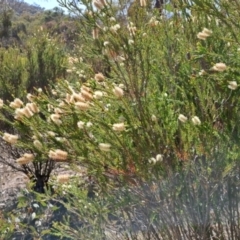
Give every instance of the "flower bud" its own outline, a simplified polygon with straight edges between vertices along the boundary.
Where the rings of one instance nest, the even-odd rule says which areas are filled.
[[[79,129],[83,129],[84,128],[84,124],[86,124],[82,121],[78,121],[77,124],[77,125]]]
[[[120,132],[125,130],[125,127],[124,123],[116,123],[115,125],[114,123],[112,129],[115,131]]]
[[[216,63],[213,67],[212,69],[216,71],[221,72],[225,71],[227,67],[226,64],[222,63]]]
[[[18,139],[18,135],[13,135],[8,133],[4,133],[3,138],[2,136],[3,140],[4,140],[9,143],[12,144],[16,144]]]
[[[103,95],[104,95],[102,91],[95,91],[93,96],[95,99],[99,99],[103,97]]]
[[[181,113],[178,117],[178,120],[184,123],[189,119],[182,114]]]
[[[117,86],[115,86],[113,90],[114,95],[119,98],[121,98],[124,94],[124,93],[123,89]]]
[[[99,144],[99,148],[102,152],[103,151],[107,152],[110,151],[111,145],[107,143],[101,143]]]
[[[153,122],[157,122],[157,118],[154,114],[153,116],[152,114],[151,119]]]
[[[2,108],[4,104],[2,99],[0,99],[0,110]]]
[[[146,7],[147,3],[146,5],[146,0],[140,0],[140,6],[142,7]]]
[[[64,161],[67,160],[68,154],[68,153],[62,150],[58,149],[54,151],[52,150],[49,151],[49,156],[48,154],[49,158],[50,158],[54,160]]]
[[[19,107],[23,106],[23,102],[18,98],[17,98],[12,102],[11,102],[9,106],[12,108],[21,108]]]
[[[36,103],[27,103],[26,106],[30,111],[34,113],[38,113],[39,111],[38,107],[37,107]]]
[[[77,109],[85,111],[89,109],[90,105],[87,103],[81,102],[77,102],[76,101],[75,106]]]
[[[39,140],[35,139],[37,140],[34,140],[33,144],[36,148],[40,150],[41,148],[42,150],[43,145],[42,144]]]
[[[95,74],[94,78],[97,82],[101,82],[105,80],[105,78],[103,74],[102,73],[98,73],[96,74]]]
[[[229,81],[229,83],[228,88],[232,90],[235,90],[238,86],[236,81]]]
[[[34,99],[34,96],[32,94],[28,93],[26,97],[27,97],[27,98],[31,103]]]
[[[200,125],[201,123],[200,119],[196,116],[195,115],[192,119],[193,124],[196,125]]]
[[[52,114],[51,113],[50,118],[55,124],[59,125],[63,122],[60,120],[60,115],[58,114]]]

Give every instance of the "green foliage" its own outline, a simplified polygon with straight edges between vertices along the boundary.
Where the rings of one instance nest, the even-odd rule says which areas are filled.
[[[1,68],[0,81],[0,90],[1,88],[0,96],[5,100],[12,100],[14,96],[23,97],[28,92],[33,92],[35,88],[44,88],[51,84],[55,83],[57,79],[65,75],[66,57],[61,47],[57,42],[42,31],[35,33],[37,34],[29,39],[24,49],[12,48],[5,49],[0,47],[0,56],[1,60],[0,64]]]
[[[27,68],[28,72],[28,78],[26,86],[27,92],[33,92],[34,88],[42,88],[42,89],[46,88],[50,85],[54,85],[58,78],[64,77],[66,69],[66,53],[61,49],[61,45],[57,43],[57,41],[49,36],[48,34],[41,30],[39,30],[34,36],[34,37],[30,39],[26,47]]]
[[[26,59],[19,49],[13,48],[9,48],[8,50],[1,48],[0,49],[0,59],[1,57],[0,65],[1,69],[0,80],[1,98],[6,99],[12,100],[12,95],[17,96],[23,96],[21,95],[24,90],[24,86],[26,83],[27,76],[26,65]]]

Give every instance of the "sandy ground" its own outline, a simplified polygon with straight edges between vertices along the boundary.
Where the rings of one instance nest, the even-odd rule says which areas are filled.
[[[16,197],[19,192],[20,194],[20,189],[24,188],[29,180],[27,176],[24,174],[13,169],[9,166],[5,165],[0,162],[0,209],[4,207],[8,200],[10,200]],[[77,176],[84,179],[86,178],[86,169],[80,167],[77,173],[67,168],[66,164],[58,164],[52,174],[56,175],[61,174],[66,174]],[[3,159],[12,163],[16,162],[15,161],[14,156],[12,156],[11,151],[8,145],[0,138],[0,160]]]
[[[25,186],[28,180],[28,179],[24,174],[17,172],[10,167],[5,165],[0,162],[0,205],[3,202],[7,201],[10,196],[14,195],[18,192],[19,188],[21,188]],[[14,162],[14,160],[8,147],[5,143],[5,142],[0,139],[0,159],[3,159],[12,162]]]

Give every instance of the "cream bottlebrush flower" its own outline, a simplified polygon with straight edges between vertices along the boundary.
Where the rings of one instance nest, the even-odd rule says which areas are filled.
[[[53,89],[52,88],[51,92],[55,97],[57,95],[57,91]]]
[[[59,174],[57,177],[57,181],[60,183],[65,183],[69,182],[69,177],[70,179],[69,174]]]
[[[125,89],[125,85],[123,84],[119,84],[118,86],[123,89]]]
[[[17,120],[22,120],[23,116],[24,116],[22,112],[22,109],[18,108],[15,110],[15,114],[14,118]]]
[[[120,24],[116,24],[116,25],[110,27],[110,29],[112,32],[116,32],[121,28]]]
[[[13,99],[15,100],[9,104],[11,105],[8,105],[12,108],[16,108],[14,109],[19,108],[22,106],[23,106],[23,102],[18,98],[15,98],[17,99]]]
[[[203,32],[199,32],[197,35],[197,38],[202,40],[206,40],[207,37],[209,37],[209,35]]]
[[[147,6],[146,1],[147,0],[140,0],[140,6],[142,7],[146,7]]]
[[[93,3],[94,6],[99,10],[100,10],[106,6],[107,6],[107,2],[104,0],[94,0]]]
[[[153,116],[152,114],[151,119],[153,122],[157,122],[157,118],[154,114]]]
[[[155,16],[151,18],[149,22],[149,25],[153,27],[157,26],[159,23],[159,21],[157,21]]]
[[[38,140],[36,140],[38,139],[34,140],[33,144],[37,149],[41,150],[43,147],[42,143]]]
[[[21,165],[27,164],[33,161],[34,157],[34,155],[30,153],[25,153],[24,155],[16,160],[16,164],[17,163]]]
[[[107,143],[101,143],[99,144],[99,148],[102,152],[103,151],[107,152],[110,151],[111,145]]]
[[[0,108],[2,108],[4,104],[2,99],[0,99]]]
[[[212,31],[206,28],[204,28],[202,32],[209,35],[209,37],[212,33]]]
[[[95,91],[93,96],[95,99],[99,99],[103,97],[103,95],[104,95],[102,91]]]
[[[202,40],[206,40],[206,38],[210,36],[212,33],[212,31],[206,28],[204,28],[203,31],[198,33],[197,36],[198,38]]]
[[[93,95],[89,92],[83,89],[81,89],[81,93],[85,100],[89,100],[89,101],[93,99]]]
[[[79,101],[80,102],[85,102],[85,99],[81,93],[73,93],[70,97],[69,102]]]
[[[89,128],[93,126],[94,125],[90,122],[87,122],[86,125],[87,128]]]
[[[213,67],[212,69],[216,71],[221,72],[225,71],[227,68],[226,64],[222,63],[216,63]]]
[[[123,123],[116,123],[115,125],[114,123],[112,129],[115,131],[120,132],[125,130],[125,124]]]
[[[78,121],[77,124],[77,125],[79,129],[83,129],[85,124],[86,123],[82,121]]]
[[[26,117],[29,118],[33,116],[35,114],[27,107],[23,107],[25,108],[20,109],[21,113]],[[17,108],[16,111],[14,112],[17,112]]]
[[[65,151],[58,149],[56,150],[55,151],[56,155],[57,153],[58,159],[65,160],[67,159],[68,153]]]
[[[128,30],[131,36],[135,36],[137,29],[134,25],[133,27],[133,25],[131,22],[128,26]]]
[[[105,41],[103,44],[104,47],[108,46],[110,44],[109,41]],[[96,80],[96,79],[95,78],[95,80]]]
[[[157,154],[155,158],[153,157],[148,160],[150,164],[151,163],[156,164],[158,162],[162,162],[163,160],[163,155],[162,154],[158,154],[158,156]]]
[[[121,98],[124,94],[124,93],[123,89],[117,86],[115,86],[113,90],[114,95],[119,98]]]
[[[63,114],[63,110],[59,108],[54,108],[55,115],[56,114]]]
[[[229,82],[228,88],[232,90],[235,90],[238,86],[236,81],[229,81],[228,84]]]
[[[52,131],[48,131],[47,134],[48,136],[55,137],[57,135]]]
[[[156,161],[158,162],[162,162],[163,160],[163,155],[161,154],[157,154],[156,157]]]
[[[23,107],[25,108],[17,108],[15,111],[15,116],[14,118],[18,120],[21,120],[23,116],[27,118],[29,118],[33,116],[35,114],[27,107]]]
[[[120,56],[117,56],[116,60],[121,63],[120,64],[122,67],[123,65],[122,66],[123,63],[126,59],[122,56],[118,55]]]
[[[63,107],[67,104],[63,101],[62,101],[59,103],[59,107]]]
[[[134,40],[130,39],[129,38],[128,43],[129,45],[133,45],[134,44]]]
[[[208,73],[206,71],[202,69],[203,70],[199,70],[201,71],[197,74],[200,76],[206,75]]]
[[[55,150],[56,151],[50,150],[49,152],[49,156],[48,154],[49,158],[50,158],[54,160],[58,160],[63,161],[67,160],[68,154],[67,152],[59,149]]]
[[[16,144],[18,139],[18,135],[13,135],[8,133],[4,133],[3,138],[2,136],[3,140],[4,140],[9,143],[12,144]]]
[[[195,115],[192,119],[193,124],[196,125],[200,125],[201,123],[200,119],[196,116]]]
[[[69,56],[71,57],[68,58],[68,62],[71,66],[72,65],[77,62],[78,62],[78,59],[74,57]]]
[[[30,153],[24,153],[23,157],[28,160],[31,161],[33,161],[34,157],[34,155]]]
[[[31,112],[36,113],[40,112],[39,111],[39,109],[36,104],[36,103],[28,103],[26,104],[26,108],[28,108]]]
[[[58,114],[52,114],[51,113],[50,118],[54,123],[58,125],[62,124],[62,121],[60,119],[61,116]]]
[[[91,93],[91,88],[87,87],[86,85],[82,85],[81,88],[81,93],[82,91],[86,91],[90,93]]]
[[[48,112],[53,112],[51,111],[55,108],[50,104],[47,104]]]
[[[95,73],[94,79],[98,82],[103,82],[105,79],[104,75],[101,73],[97,73],[96,75]]]
[[[33,135],[32,138],[33,140],[37,140],[38,139],[36,135]]]
[[[155,164],[156,163],[156,159],[153,157],[148,160],[148,161],[151,165],[151,163]]]
[[[55,139],[59,142],[63,143],[67,143],[68,142],[66,138],[62,137],[56,137]]]
[[[188,118],[182,114],[181,113],[178,117],[178,120],[184,123],[188,120]]]
[[[31,103],[34,99],[34,96],[32,94],[28,93],[26,97]]]
[[[77,109],[85,111],[89,109],[90,107],[89,103],[80,102],[76,102],[75,105],[75,106]]]
[[[116,19],[114,17],[110,17],[109,20],[112,22],[116,22]]]
[[[24,165],[30,163],[31,161],[30,160],[23,157],[21,157],[17,159],[16,162],[17,163],[20,165]]]
[[[98,28],[94,28],[92,31],[92,35],[93,39],[98,39],[99,35],[99,29]]]

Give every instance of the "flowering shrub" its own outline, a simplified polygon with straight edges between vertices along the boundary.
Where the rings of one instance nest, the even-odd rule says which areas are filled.
[[[83,2],[87,10],[83,15],[80,42],[75,51],[76,57],[69,57],[68,78],[60,80],[52,87],[51,94],[40,92],[26,96],[26,101],[16,99],[10,103],[1,101],[1,107],[13,116],[13,122],[2,115],[1,120],[12,124],[16,135],[5,132],[0,132],[6,142],[27,151],[16,160],[26,174],[31,175],[37,180],[41,179],[43,186],[49,181],[54,165],[60,162],[67,163],[74,169],[77,165],[87,169],[88,173],[99,185],[101,194],[124,183],[135,185],[155,179],[163,179],[182,169],[188,169],[194,159],[200,156],[209,161],[215,161],[214,157],[220,150],[227,153],[223,162],[217,162],[219,169],[226,169],[238,160],[239,129],[238,70],[239,66],[238,39],[234,32],[229,32],[228,26],[218,24],[222,20],[213,17],[209,19],[203,14],[199,16],[197,5],[188,6],[192,11],[191,16],[187,15],[184,6],[180,4],[183,17],[175,9],[172,18],[160,17],[158,12],[148,12],[144,1],[139,2],[134,14],[125,19],[121,18],[121,11],[109,2],[100,0],[92,2]],[[68,182],[68,176],[58,176],[59,183]],[[65,5],[74,12],[79,8],[73,4]],[[127,7],[120,2],[122,9]],[[101,67],[93,66],[97,62]],[[79,192],[75,189],[72,195]]]

